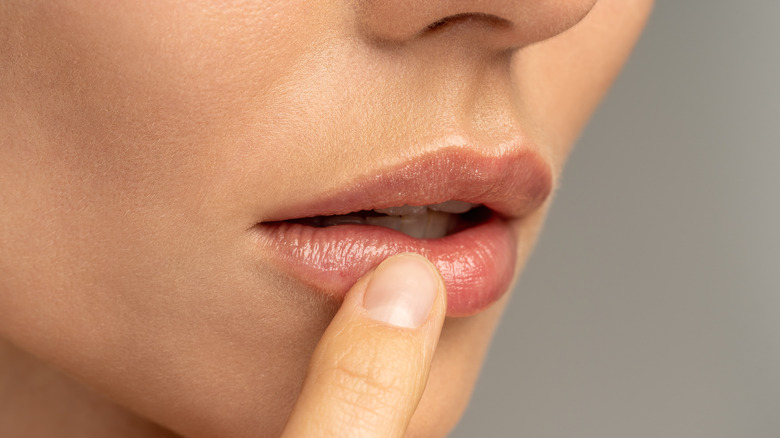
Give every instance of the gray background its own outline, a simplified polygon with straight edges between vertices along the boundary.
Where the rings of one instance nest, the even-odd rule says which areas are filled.
[[[780,1],[702,1],[660,0],[632,59],[582,138],[570,160],[544,232],[499,329],[470,406],[453,437],[591,437],[595,438],[698,437],[780,438],[780,196]]]

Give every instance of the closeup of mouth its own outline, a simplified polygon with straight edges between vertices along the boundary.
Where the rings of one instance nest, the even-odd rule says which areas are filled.
[[[442,274],[447,290],[449,316],[468,316],[481,311],[500,298],[508,289],[514,276],[518,246],[522,238],[522,220],[542,205],[551,191],[552,179],[549,165],[536,153],[523,150],[492,157],[456,149],[442,151],[414,159],[393,168],[360,178],[334,191],[319,194],[299,203],[292,203],[272,213],[255,227],[258,244],[286,273],[324,294],[340,299],[361,276],[391,255],[408,252],[421,254],[433,262]]]

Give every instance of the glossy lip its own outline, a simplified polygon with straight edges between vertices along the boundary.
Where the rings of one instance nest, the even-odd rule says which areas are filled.
[[[332,193],[320,194],[313,201],[284,207],[268,216],[256,226],[258,243],[287,273],[324,294],[340,299],[359,278],[386,258],[396,253],[415,252],[428,257],[442,273],[448,292],[448,316],[466,316],[479,312],[500,298],[509,288],[515,271],[520,220],[543,204],[552,190],[552,173],[549,165],[537,152],[528,148],[513,149],[497,156],[488,156],[465,148],[447,148],[404,162],[400,166],[362,178]],[[342,225],[320,228],[278,221],[315,216],[338,215],[359,211],[405,205],[427,205],[455,200],[484,205],[495,212],[488,221],[440,239],[417,239],[387,228],[367,225]]]

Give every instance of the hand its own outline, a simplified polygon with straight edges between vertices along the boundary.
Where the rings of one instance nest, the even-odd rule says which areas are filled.
[[[346,437],[403,437],[426,385],[432,358],[446,313],[446,292],[441,276],[431,262],[419,255],[403,254],[388,258],[375,269],[362,277],[346,295],[344,302],[316,348],[301,392],[282,436],[287,438]]]

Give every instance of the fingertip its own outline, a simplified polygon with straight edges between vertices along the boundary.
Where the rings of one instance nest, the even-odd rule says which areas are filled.
[[[416,254],[406,253],[393,256],[385,260],[377,267],[368,283],[363,300],[363,305],[368,316],[374,320],[399,327],[416,329],[420,327],[429,319],[443,283],[437,269],[428,259]]]

